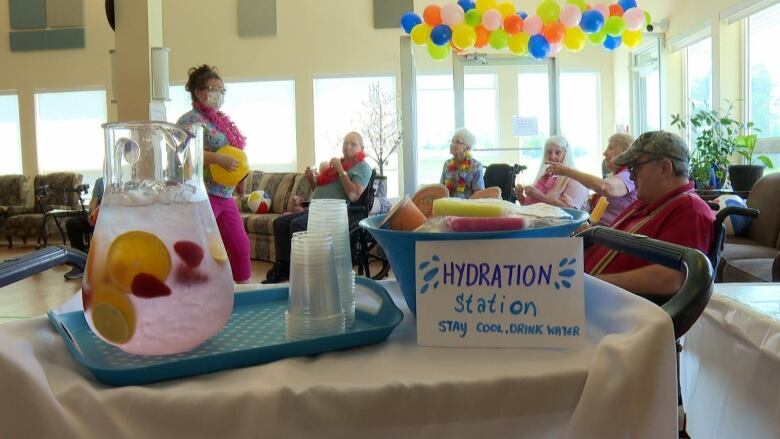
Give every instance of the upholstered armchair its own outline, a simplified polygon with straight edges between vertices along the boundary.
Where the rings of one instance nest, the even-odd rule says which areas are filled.
[[[26,213],[31,209],[32,203],[28,203],[28,192],[29,182],[27,177],[23,175],[0,175],[0,232],[4,232],[5,223],[8,218],[15,215]]]

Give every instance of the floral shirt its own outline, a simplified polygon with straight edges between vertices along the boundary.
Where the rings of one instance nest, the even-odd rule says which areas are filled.
[[[466,159],[460,164],[456,163],[455,159],[448,159],[444,164],[440,182],[448,188],[450,197],[463,198],[468,198],[475,192],[484,188],[484,168],[480,162],[467,155]]]
[[[194,123],[199,123],[203,126],[204,134],[204,151],[215,152],[224,146],[229,145],[226,135],[222,132],[212,123],[197,109],[193,109],[180,117],[177,122],[178,126],[189,131]],[[209,167],[204,165],[204,181],[208,194],[223,198],[231,198],[233,195],[234,187],[221,185],[213,180]]]

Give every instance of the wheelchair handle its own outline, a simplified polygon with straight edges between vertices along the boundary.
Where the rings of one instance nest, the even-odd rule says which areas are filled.
[[[17,259],[0,264],[0,287],[14,283],[58,265],[65,264],[84,270],[87,257],[86,253],[80,251],[69,247],[61,246],[51,246],[25,255]]]

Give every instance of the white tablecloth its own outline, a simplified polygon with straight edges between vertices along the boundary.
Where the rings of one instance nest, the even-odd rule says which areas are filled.
[[[780,438],[780,284],[716,284],[715,291],[704,314],[685,336],[681,365],[683,401],[687,416],[687,431],[693,438]]]
[[[405,319],[386,342],[368,347],[307,358],[288,359],[264,365],[143,386],[112,388],[97,382],[88,371],[76,363],[44,317],[0,325],[0,437],[46,437],[69,438],[112,437],[335,437],[465,437],[676,438],[676,389],[673,332],[670,318],[653,304],[589,277],[586,281],[587,348],[580,351],[428,348],[416,346],[414,321],[393,281],[383,282],[405,314]]]

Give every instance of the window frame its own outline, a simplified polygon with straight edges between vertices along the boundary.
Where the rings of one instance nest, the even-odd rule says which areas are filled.
[[[742,92],[744,97],[743,101],[742,112],[745,116],[744,120],[748,121],[752,120],[751,66],[750,61],[750,21],[752,14],[743,20],[742,25],[741,34]],[[773,154],[780,153],[780,136],[774,136],[772,137],[759,137],[754,153],[761,154]],[[741,156],[739,161],[743,161]],[[775,167],[780,166],[776,164]]]
[[[7,90],[0,90],[0,96],[16,96],[17,112],[17,136],[19,141],[17,146],[18,148],[18,174],[24,174],[24,165],[21,130],[21,111],[19,90],[9,89]],[[5,156],[3,160],[8,160]]]
[[[654,51],[658,57],[656,62],[659,79],[658,96],[659,94],[659,118],[660,124],[659,129],[663,129],[664,125],[664,119],[665,97],[663,92],[665,83],[663,72],[663,68],[664,64],[662,54],[663,37],[659,35],[646,35],[645,41],[653,41],[654,46],[645,42],[641,48],[631,53],[631,57],[629,62],[630,78],[631,126],[631,130],[635,138],[649,129],[645,123],[648,115],[647,110],[647,101],[644,84],[645,78],[639,71],[637,58],[647,53]]]

